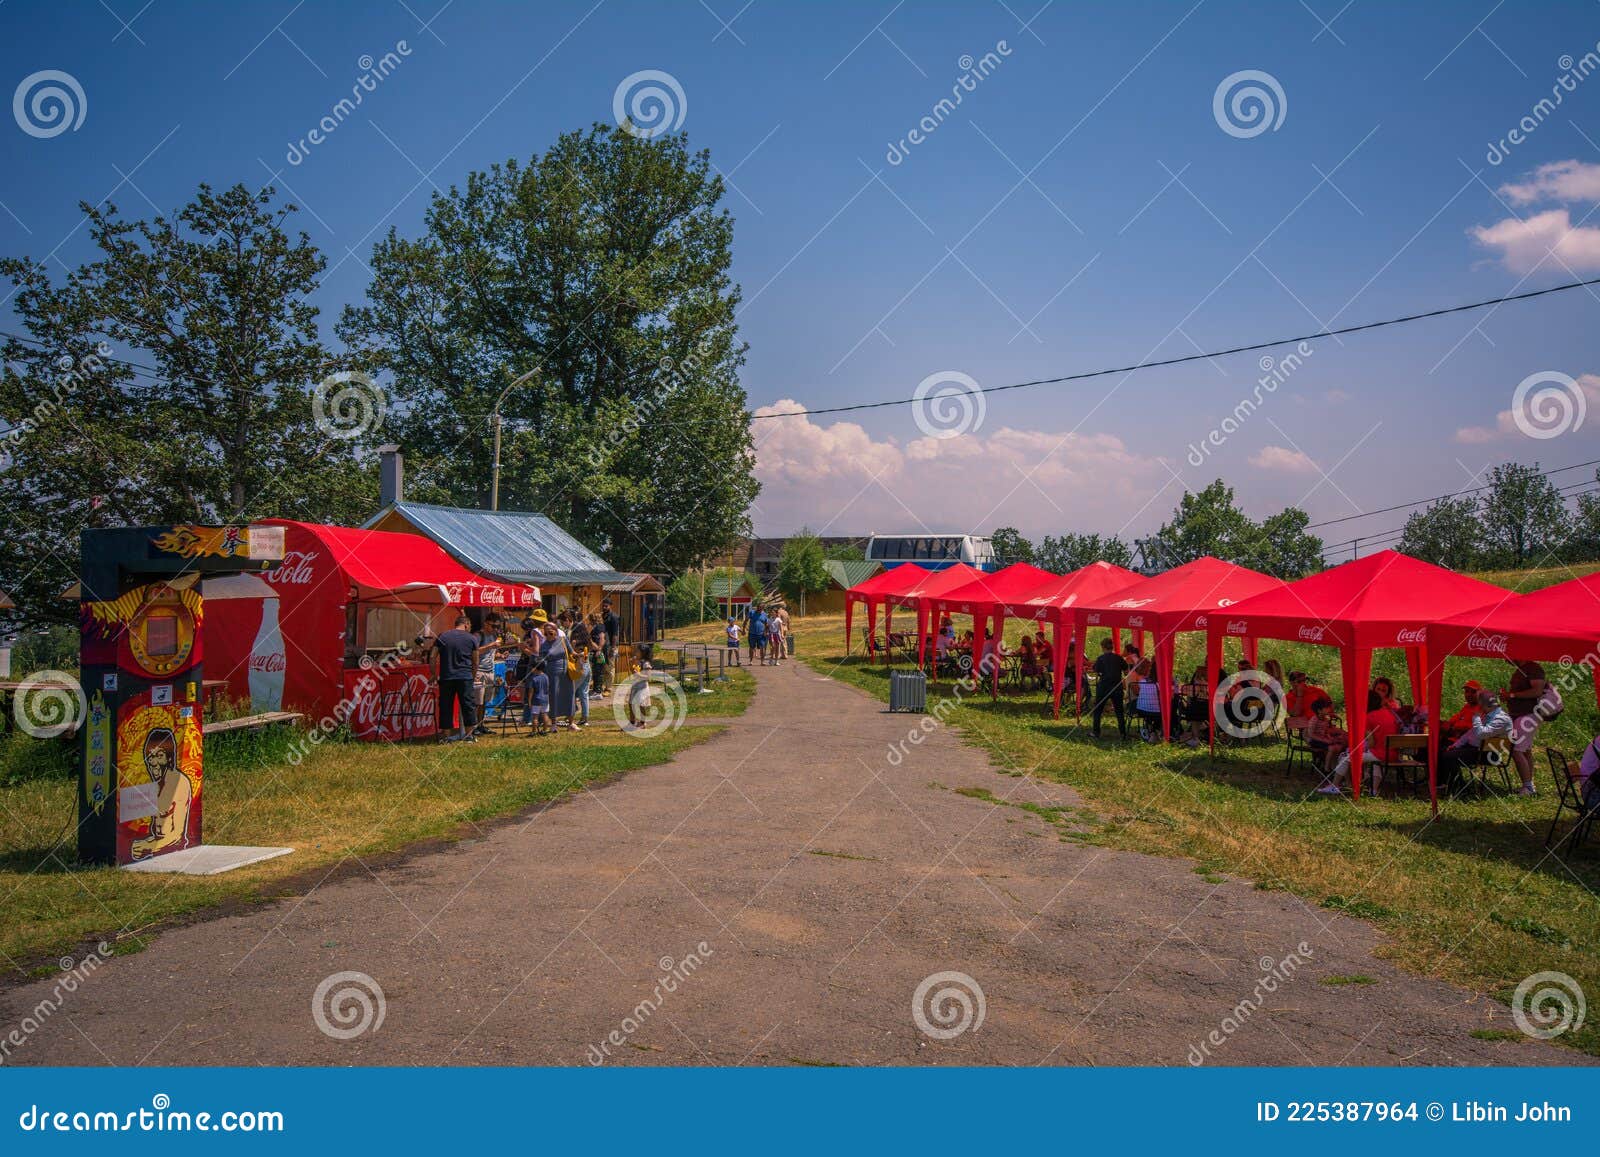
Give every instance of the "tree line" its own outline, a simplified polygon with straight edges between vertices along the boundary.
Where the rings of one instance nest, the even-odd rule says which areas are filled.
[[[621,569],[679,572],[748,532],[747,510],[758,491],[735,314],[741,292],[731,278],[733,223],[707,151],[691,152],[683,134],[645,138],[599,123],[524,161],[513,158],[435,194],[414,236],[390,229],[365,260],[373,274],[362,299],[341,309],[329,343],[314,296],[329,268],[327,257],[291,222],[298,209],[271,188],[201,186],[175,213],[130,221],[113,204],[81,205],[93,258],[60,275],[47,258],[0,257],[18,332],[4,337],[0,397],[0,583],[36,622],[71,616],[55,596],[76,577],[79,527],[229,521],[275,516],[358,525],[377,510],[376,446],[396,442],[406,451],[408,498],[471,507],[488,506],[495,404],[504,418],[500,498],[504,508],[542,510]]]

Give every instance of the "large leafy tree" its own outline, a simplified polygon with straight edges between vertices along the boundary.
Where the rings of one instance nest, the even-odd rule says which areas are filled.
[[[1068,533],[1060,536],[1046,536],[1034,552],[1033,562],[1041,568],[1057,574],[1065,574],[1098,561],[1131,568],[1133,562],[1131,548],[1116,535],[1103,536],[1097,533],[1077,534]]]
[[[1164,524],[1146,544],[1147,551],[1161,567],[1177,566],[1209,554],[1284,578],[1296,578],[1321,567],[1322,540],[1308,532],[1309,516],[1292,506],[1257,524],[1236,505],[1233,489],[1219,478],[1199,492],[1185,492],[1169,523]]]
[[[1033,562],[1035,553],[1034,545],[1014,527],[1007,526],[996,529],[991,536],[991,543],[997,561],[1007,565],[1017,562]]]
[[[740,292],[730,279],[732,219],[719,205],[724,189],[705,152],[691,154],[682,135],[644,140],[614,126],[596,125],[589,132],[564,134],[544,154],[470,173],[463,185],[433,198],[422,237],[407,240],[392,232],[373,250],[374,279],[364,304],[346,309],[339,331],[373,369],[389,372],[401,413],[393,428],[412,460],[412,475],[433,482],[459,504],[487,505],[492,467],[492,415],[500,395],[505,426],[500,505],[543,510],[620,566],[674,572],[716,554],[748,530],[747,509],[758,491],[746,399],[737,377],[744,353],[734,322]]]
[[[1404,554],[1456,570],[1467,570],[1482,565],[1485,545],[1478,502],[1473,497],[1442,499],[1408,516],[1397,549]]]
[[[369,514],[376,501],[375,475],[357,458],[357,444],[335,405],[318,421],[312,395],[337,364],[317,335],[317,310],[309,301],[326,262],[303,232],[291,238],[283,223],[295,206],[278,203],[274,189],[252,192],[241,184],[220,192],[202,184],[194,199],[171,216],[129,222],[110,204],[83,206],[85,233],[99,256],[57,279],[45,262],[24,257],[0,259],[0,272],[15,286],[11,307],[24,334],[6,339],[0,389],[0,498],[7,532],[0,536],[0,586],[10,590],[31,620],[62,618],[69,611],[55,597],[77,571],[77,531],[84,526],[241,520],[270,515],[345,521]]]
[[[829,580],[829,573],[825,565],[826,558],[819,538],[807,528],[802,528],[798,533],[786,539],[780,555],[776,577],[779,588],[786,596],[799,602],[799,613],[805,615],[807,595],[826,590]]]
[[[1489,551],[1497,560],[1511,566],[1537,565],[1554,561],[1561,556],[1571,532],[1571,517],[1562,496],[1547,476],[1534,464],[1505,463],[1491,470],[1487,491],[1482,500],[1482,521]]]

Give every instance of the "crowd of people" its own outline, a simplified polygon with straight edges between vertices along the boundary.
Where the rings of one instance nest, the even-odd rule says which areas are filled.
[[[1503,766],[1516,773],[1518,795],[1536,795],[1533,752],[1540,727],[1563,711],[1560,692],[1537,661],[1515,661],[1505,687],[1492,692],[1473,679],[1463,684],[1463,704],[1434,728],[1425,709],[1401,701],[1390,678],[1378,676],[1367,690],[1362,765],[1364,791],[1380,788],[1391,736],[1435,733],[1440,755],[1440,782],[1447,791],[1460,791],[1487,767]],[[1258,668],[1241,658],[1234,672],[1217,671],[1220,698],[1215,711],[1223,731],[1232,736],[1297,733],[1322,777],[1319,793],[1338,794],[1351,788],[1350,737],[1335,699],[1304,671],[1285,672],[1278,660],[1267,658]],[[1112,714],[1123,740],[1133,727],[1149,742],[1171,741],[1193,748],[1205,743],[1211,719],[1210,686],[1205,666],[1195,667],[1186,683],[1174,676],[1167,688],[1159,686],[1153,660],[1131,641],[1120,648],[1107,636],[1076,693],[1089,705],[1091,736],[1101,738],[1105,715]],[[986,626],[980,643],[971,629],[958,634],[947,615],[936,632],[935,670],[964,676],[976,669],[987,676],[996,664],[1014,663],[1021,685],[1052,686],[1054,653],[1044,631],[1025,632],[1016,647],[1007,646]],[[1591,808],[1600,809],[1600,740],[1598,736],[1579,760],[1583,793]],[[1075,638],[1067,644],[1066,669],[1076,669]],[[1170,734],[1163,731],[1163,697],[1169,701]],[[1426,747],[1412,744],[1418,766],[1426,764]]]
[[[793,641],[790,632],[790,619],[787,607],[780,603],[770,605],[752,603],[743,622],[733,615],[726,620],[725,635],[727,662],[732,666],[741,666],[740,642],[742,637],[748,649],[748,659],[751,665],[778,665],[792,654]]]
[[[552,619],[542,607],[531,609],[513,628],[499,612],[487,613],[476,632],[466,611],[457,614],[452,629],[418,639],[426,654],[436,661],[439,696],[439,728],[443,742],[469,742],[489,733],[488,713],[504,713],[520,706],[520,722],[536,735],[551,735],[561,730],[578,731],[589,725],[591,697],[610,693],[614,677],[619,620],[608,598],[597,610],[586,614],[580,609],[562,609]],[[641,648],[641,667],[649,669],[649,653]]]

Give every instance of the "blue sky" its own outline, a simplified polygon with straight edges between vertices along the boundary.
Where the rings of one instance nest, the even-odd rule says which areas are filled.
[[[729,177],[751,405],[795,410],[911,395],[930,375],[965,375],[981,387],[1178,355],[1552,285],[1600,273],[1600,76],[1579,80],[1497,165],[1485,157],[1600,41],[1600,4],[1467,2],[1394,6],[1368,0],[1271,3],[779,3],[775,0],[522,5],[414,0],[335,5],[289,0],[206,6],[169,0],[45,4],[11,0],[0,8],[0,76],[8,93],[41,69],[70,73],[88,105],[80,127],[41,139],[6,121],[0,131],[0,251],[77,262],[88,256],[75,203],[109,196],[130,216],[179,205],[199,182],[278,181],[333,267],[320,292],[326,325],[365,289],[371,243],[390,227],[416,233],[430,193],[494,162],[539,152],[561,131],[611,119],[618,84],[643,69],[669,73],[682,91],[681,126]],[[1529,374],[1567,374],[1575,399],[1600,398],[1600,293],[1581,292],[1316,345],[1302,363],[1206,455],[1191,451],[1258,387],[1258,355],[987,397],[981,422],[957,436],[912,407],[756,421],[765,489],[754,515],[758,529],[781,534],[803,522],[836,533],[917,529],[1147,532],[1169,512],[1182,490],[1225,476],[1257,516],[1294,502],[1323,520],[1476,484],[1486,466],[1512,458],[1558,466],[1600,457],[1600,412],[1551,438],[1528,437],[1505,412]],[[1212,100],[1224,78],[1247,69],[1269,74],[1283,94],[1277,126],[1247,137],[1223,130]],[[401,64],[296,165],[285,157],[376,58],[404,43]],[[1400,515],[1329,527],[1330,541],[1397,528]],[[936,126],[892,164],[885,154],[929,115]],[[934,112],[966,74],[960,106]]]

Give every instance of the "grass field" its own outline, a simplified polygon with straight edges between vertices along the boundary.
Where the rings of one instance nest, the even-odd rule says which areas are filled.
[[[296,853],[215,877],[135,874],[107,868],[86,868],[75,863],[75,783],[57,769],[71,765],[27,736],[6,737],[0,768],[43,762],[46,774],[17,775],[0,795],[0,959],[16,971],[55,970],[47,960],[105,938],[116,951],[137,951],[153,928],[215,905],[302,892],[330,871],[354,867],[424,840],[473,836],[476,826],[617,775],[670,760],[676,753],[717,733],[716,727],[687,727],[658,736],[636,737],[609,727],[610,706],[596,701],[592,715],[601,726],[544,739],[492,737],[471,745],[330,743],[315,747],[297,767],[289,761],[291,731],[214,738],[208,745],[204,787],[206,843],[295,847]],[[733,716],[746,709],[755,681],[739,671],[714,694],[686,696],[687,716]]]
[[[1309,775],[1284,776],[1281,745],[1256,742],[1211,759],[1203,749],[1093,739],[1068,711],[1061,721],[1051,720],[1043,693],[965,696],[944,718],[1011,772],[1064,782],[1078,790],[1097,819],[1084,840],[1109,847],[1193,858],[1202,877],[1251,879],[1258,888],[1288,890],[1310,903],[1369,920],[1389,935],[1384,953],[1412,972],[1451,981],[1507,999],[1520,980],[1538,971],[1569,973],[1590,994],[1600,994],[1600,845],[1576,854],[1551,855],[1542,845],[1555,804],[1541,750],[1537,775],[1540,795],[1531,799],[1499,795],[1444,804],[1439,820],[1430,820],[1427,801],[1315,796]],[[889,667],[843,658],[842,615],[795,620],[797,653],[817,669],[886,700]],[[1260,654],[1312,673],[1337,698],[1341,697],[1337,653],[1328,648],[1262,641]],[[1568,695],[1568,708],[1539,739],[1577,754],[1597,728],[1593,697]],[[1450,661],[1447,688],[1471,676],[1500,687],[1509,671],[1502,662]],[[1406,699],[1402,653],[1378,652],[1373,674],[1388,674]],[[1600,1018],[1591,1017],[1581,1032],[1559,1038],[1588,1052],[1600,1053]],[[1179,645],[1179,670],[1188,670],[1201,660],[1202,636],[1192,634]],[[950,686],[930,687],[930,708]],[[907,732],[920,722],[907,716]]]

